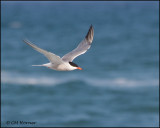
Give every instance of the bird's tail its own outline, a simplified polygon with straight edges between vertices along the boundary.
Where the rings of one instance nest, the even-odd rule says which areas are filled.
[[[43,65],[31,65],[34,66],[45,66]]]

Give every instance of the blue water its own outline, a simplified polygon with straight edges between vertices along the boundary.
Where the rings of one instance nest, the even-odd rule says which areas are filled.
[[[154,127],[159,125],[159,74],[158,70],[159,60],[159,42],[158,44],[159,35],[158,2],[119,2],[115,1],[101,2],[62,2],[1,2],[2,14],[1,33],[2,31],[1,48],[2,58],[1,73],[2,105],[1,126],[18,126],[22,127],[51,126],[91,126],[121,127],[128,126],[150,126]],[[93,43],[90,49],[84,54],[75,59],[74,62],[84,69],[67,72],[59,72],[43,67],[32,67],[31,65],[48,63],[48,61],[43,55],[35,51],[23,42],[22,39],[27,39],[44,49],[52,52],[62,57],[65,54],[74,49],[85,36],[91,24],[93,25],[95,32]],[[20,124],[20,121],[29,122],[35,122],[35,124]]]

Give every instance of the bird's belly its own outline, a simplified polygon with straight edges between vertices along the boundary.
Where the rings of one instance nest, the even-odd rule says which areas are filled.
[[[54,70],[63,71],[70,71],[70,70],[66,65],[62,64],[61,65],[57,65],[52,67]]]

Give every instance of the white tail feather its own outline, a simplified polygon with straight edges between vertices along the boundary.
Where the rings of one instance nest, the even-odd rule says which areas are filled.
[[[34,66],[45,66],[43,65],[31,65]]]

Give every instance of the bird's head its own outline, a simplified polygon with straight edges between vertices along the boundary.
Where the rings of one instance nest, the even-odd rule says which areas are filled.
[[[74,69],[78,69],[81,70],[83,69],[76,64],[72,62],[69,62],[69,63]]]

